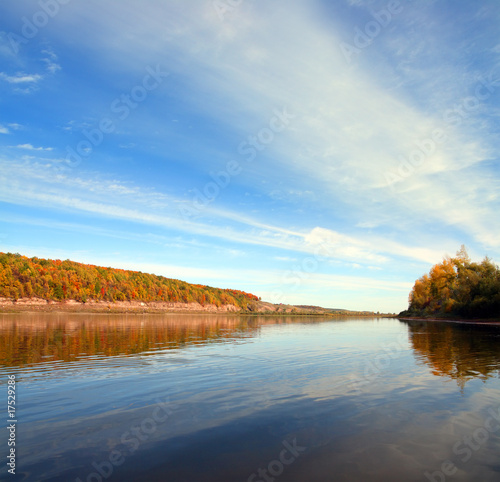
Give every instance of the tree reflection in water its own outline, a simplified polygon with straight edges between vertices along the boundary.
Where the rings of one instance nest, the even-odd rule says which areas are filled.
[[[167,315],[109,314],[23,313],[24,314],[0,315],[0,365],[7,367],[19,367],[54,362],[75,362],[83,357],[96,356],[108,357],[140,354],[144,356],[155,354],[160,350],[184,348],[190,346],[242,341],[257,336],[262,325],[317,321],[304,318],[290,317],[275,317],[220,315],[207,315],[171,314]]]
[[[410,342],[418,359],[430,367],[434,375],[447,377],[456,381],[462,390],[468,381],[474,379],[486,380],[494,377],[498,377],[500,373],[500,326],[459,323],[414,321],[400,320],[408,325]]]

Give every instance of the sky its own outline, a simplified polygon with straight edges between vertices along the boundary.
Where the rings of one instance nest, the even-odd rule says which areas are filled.
[[[137,270],[197,283],[252,292],[266,301],[396,313],[408,307],[408,295],[415,280],[464,243],[473,259],[500,261],[500,148],[500,5],[497,0],[470,1],[460,0],[146,0],[139,2],[131,0],[3,0],[0,6],[0,251]]]

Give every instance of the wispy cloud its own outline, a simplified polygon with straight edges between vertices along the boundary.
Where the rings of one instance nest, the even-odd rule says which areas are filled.
[[[168,52],[171,70],[191,79],[194,92],[211,92],[198,100],[193,92],[192,102],[202,111],[228,125],[240,128],[242,140],[265,125],[274,106],[287,106],[295,115],[293,126],[268,148],[273,168],[287,179],[299,178],[319,186],[323,203],[348,205],[355,222],[366,223],[366,219],[356,219],[357,214],[369,210],[371,218],[379,219],[377,229],[399,229],[403,233],[422,229],[430,217],[436,222],[462,231],[463,235],[496,249],[500,248],[500,232],[490,233],[497,210],[497,204],[484,205],[480,188],[472,188],[463,181],[471,178],[468,169],[495,157],[496,147],[490,130],[468,129],[479,117],[481,109],[471,111],[462,126],[450,126],[445,119],[447,109],[463,101],[478,82],[478,76],[471,71],[465,76],[449,63],[443,68],[443,59],[454,52],[454,45],[442,42],[433,44],[432,60],[426,54],[427,48],[415,49],[415,40],[407,41],[405,26],[417,25],[435,34],[436,25],[428,21],[432,6],[426,6],[423,15],[409,2],[387,40],[377,38],[378,46],[397,65],[386,65],[397,73],[390,77],[378,72],[367,56],[364,62],[348,69],[339,46],[343,39],[340,34],[325,24],[307,2],[298,2],[292,7],[279,2],[273,5],[247,4],[233,11],[230,22],[220,22],[210,3],[194,2],[189,20],[179,13],[180,4],[172,3],[169,18],[177,20],[171,26],[168,38],[159,34],[165,27],[156,19],[166,17],[152,5],[149,21],[134,27],[137,39],[159,32],[155,44],[134,42],[124,30],[113,30],[113,35],[99,41],[116,43],[115,34],[120,40],[120,46],[130,59],[153,59],[161,52]],[[410,179],[392,189],[388,188],[385,174],[392,171],[436,130],[445,131],[448,141],[431,154]],[[133,7],[129,1],[115,13],[125,21]],[[241,181],[256,187],[255,180],[250,167]],[[471,174],[493,196],[493,187],[481,182],[482,175]],[[427,95],[441,99],[438,103],[420,102]],[[454,171],[443,187],[442,174]],[[233,112],[245,112],[245,116],[235,119]],[[274,18],[287,18],[287,22],[275,23]],[[463,78],[463,85],[457,86],[457,77]],[[352,2],[362,8],[365,2]],[[181,59],[191,59],[188,65]],[[92,18],[98,24],[102,19]],[[452,214],[461,212],[461,218]]]
[[[49,49],[45,49],[41,52],[47,56],[41,59],[46,65],[46,70],[51,74],[53,74],[60,70],[61,70],[61,66],[57,63],[58,59],[58,57],[54,52],[53,50]]]
[[[154,225],[176,231],[194,234],[211,238],[218,238],[228,242],[274,248],[299,253],[303,256],[316,256],[347,262],[362,263],[367,266],[387,263],[394,255],[423,262],[438,261],[443,253],[426,249],[417,249],[378,237],[369,236],[358,238],[320,227],[309,230],[291,230],[281,226],[264,223],[240,213],[210,209],[211,223],[187,221],[174,214],[179,211],[173,208],[181,203],[180,199],[150,190],[145,191],[137,186],[126,185],[116,180],[102,180],[92,177],[72,177],[62,174],[54,175],[39,169],[35,159],[29,163],[20,164],[16,163],[5,164],[3,171],[6,175],[13,169],[19,182],[6,187],[0,195],[4,201],[36,206],[44,206],[56,209],[61,206],[68,209],[135,223]],[[235,223],[230,228],[227,224],[228,218]],[[214,224],[220,227],[214,230]]]
[[[32,83],[36,83],[43,79],[43,76],[38,74],[32,74],[18,73],[14,75],[8,75],[0,71],[0,79],[1,79],[11,84],[19,84]]]
[[[276,259],[274,260],[285,262],[294,262],[298,261],[297,258],[290,257],[286,256],[277,256],[273,258]]]
[[[26,144],[22,144],[15,146],[8,146],[11,148],[27,150],[34,151],[52,151],[55,149],[52,147],[35,147],[28,143]]]

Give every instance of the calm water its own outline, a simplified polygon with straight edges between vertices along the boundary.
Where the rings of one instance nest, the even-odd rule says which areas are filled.
[[[0,480],[47,481],[167,481],[171,482],[282,481],[500,481],[500,327],[443,323],[404,322],[391,319],[354,319],[338,320],[313,318],[168,315],[94,315],[24,314],[0,316],[1,395],[7,420],[7,375],[17,375],[16,476],[9,475],[4,464],[0,471]],[[7,452],[7,434],[0,441],[3,458]]]

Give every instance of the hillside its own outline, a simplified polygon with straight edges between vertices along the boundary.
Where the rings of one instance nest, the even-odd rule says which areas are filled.
[[[157,312],[178,311],[237,312],[261,314],[321,315],[338,317],[353,316],[384,316],[373,312],[323,308],[318,306],[278,304],[263,301],[254,294],[232,289],[222,289],[188,283],[180,280],[134,271],[84,264],[68,260],[63,261],[37,258],[30,258],[17,254],[0,252],[0,311],[50,311],[54,310],[96,312],[108,311],[121,312]]]
[[[295,305],[294,307],[299,310],[304,311],[321,314],[337,315],[342,316],[377,316],[381,314],[377,312],[377,313],[369,311],[356,311],[337,308],[326,308],[318,306],[310,305]],[[392,314],[383,314],[383,316],[392,316]]]
[[[231,305],[244,311],[259,300],[257,296],[237,290],[212,288],[208,286],[191,284],[178,280],[141,272],[102,267],[74,262],[69,260],[64,261],[25,257],[19,254],[0,253],[0,298],[16,300],[30,298],[59,302],[70,300],[82,303],[103,302],[132,302],[197,303],[203,307],[207,305],[218,307]]]

